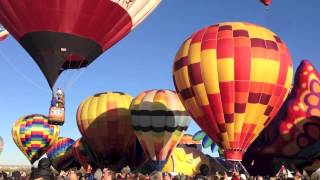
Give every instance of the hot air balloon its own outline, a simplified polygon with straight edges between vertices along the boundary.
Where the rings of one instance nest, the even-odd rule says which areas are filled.
[[[74,156],[72,152],[72,147],[75,141],[69,138],[61,137],[60,136],[50,148],[47,152],[47,155],[50,161],[52,166],[57,170],[59,171],[64,170],[68,170],[69,168],[77,166],[80,167],[80,164],[77,163]]]
[[[241,161],[243,155],[249,146],[256,138],[266,125],[268,125],[277,113],[286,97],[292,81],[292,66],[291,57],[285,43],[275,34],[269,30],[263,27],[249,23],[241,22],[227,22],[210,26],[202,29],[196,32],[183,43],[176,56],[173,69],[173,77],[175,86],[180,99],[192,117],[208,136],[223,149],[226,159],[234,161]]]
[[[0,24],[0,41],[2,41],[7,38],[9,34],[7,30]]]
[[[246,158],[249,164],[251,159],[262,159],[260,164],[265,165],[264,157],[268,157],[273,156],[274,162],[278,161],[282,163],[286,162],[294,164],[302,169],[307,165],[310,164],[320,158],[320,153],[316,150],[320,148],[320,88],[320,75],[310,62],[306,60],[303,60],[296,71],[294,85],[292,90],[289,96],[279,112],[270,125],[262,132],[249,149]],[[257,162],[256,168],[252,171],[257,171],[258,166]]]
[[[132,102],[130,107],[132,118],[132,124],[139,141],[143,149],[150,159],[151,160],[148,164],[147,168],[151,171],[156,170],[160,171],[170,156],[173,150],[179,142],[188,126],[190,122],[190,118],[180,101],[176,93],[176,92],[168,90],[152,90],[148,91],[145,91],[139,94]]]
[[[182,173],[185,175],[193,176],[199,174],[200,172],[200,166],[203,165],[210,167],[210,162],[208,157],[199,150],[195,148],[189,147],[183,145],[179,147],[177,147],[174,149],[172,154],[168,161],[162,170],[162,172],[169,172],[167,173],[173,172],[178,173]]]
[[[187,145],[185,146],[194,145],[200,145],[201,143],[200,141],[196,140],[194,140],[192,135],[190,134],[184,134],[182,138],[180,139],[179,144],[180,145]]]
[[[219,146],[218,148],[217,144],[213,143],[212,139],[207,135],[206,134],[204,131],[201,130],[197,132],[192,136],[193,140],[198,141],[202,141],[202,143],[201,143],[203,148],[206,148],[211,147],[211,151],[214,152],[218,151],[219,150]]]
[[[0,156],[2,152],[3,151],[4,143],[3,139],[0,135]]]
[[[31,4],[29,0],[10,1],[12,0],[5,0],[0,2],[0,21],[4,26],[32,57],[41,69],[47,80],[51,89],[61,72],[68,69],[77,69],[88,66],[91,63],[101,54],[129,33],[153,11],[161,1],[159,0],[69,0],[33,0]]]
[[[81,138],[74,142],[74,143],[72,147],[72,153],[77,161],[78,162],[79,162],[84,169],[87,169],[89,166],[93,167],[97,166],[94,161],[95,161],[96,157],[95,159],[94,153],[84,140],[85,139]]]
[[[134,167],[135,168],[140,166],[146,163],[149,159],[145,152],[144,151],[137,138],[132,145],[128,148],[127,155],[127,160],[130,167]]]
[[[38,114],[34,114],[30,115],[24,116],[17,120],[14,125],[12,129],[12,136],[15,143],[18,147],[29,160],[32,164],[43,155],[58,138],[59,128],[56,126],[48,124],[48,120],[46,116]]]
[[[272,0],[260,0],[260,2],[264,4],[266,6],[270,6],[272,2]]]
[[[131,96],[121,92],[107,92],[101,93],[89,97],[80,104],[77,113],[77,125],[84,139],[99,158],[100,162],[98,162],[99,166],[118,163],[125,155],[128,149],[136,138],[132,127],[131,126],[131,118],[129,108],[132,98]]]

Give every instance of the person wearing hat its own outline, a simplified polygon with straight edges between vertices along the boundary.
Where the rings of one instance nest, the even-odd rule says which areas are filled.
[[[11,177],[15,180],[20,180],[21,174],[19,171],[14,171],[13,170],[12,175]]]
[[[39,162],[38,164],[38,168],[32,168],[32,174],[31,179],[41,179],[50,180],[54,180],[54,177],[52,172],[50,168],[51,164],[48,158],[42,158]]]

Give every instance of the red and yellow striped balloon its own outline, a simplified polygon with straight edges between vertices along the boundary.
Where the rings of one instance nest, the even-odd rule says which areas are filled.
[[[273,118],[277,113],[287,95],[291,84],[293,71],[292,66],[291,57],[288,49],[284,42],[275,34],[271,31],[263,27],[249,23],[239,22],[227,22],[210,26],[202,29],[195,33],[184,42],[180,48],[176,56],[173,69],[173,77],[176,89],[183,104],[202,129],[208,134],[213,141],[223,147],[227,159],[232,160],[240,161],[247,148],[263,129]]]
[[[78,108],[77,117],[77,121],[78,127],[82,135],[85,140],[89,145],[94,152],[102,159],[108,160],[112,159],[114,160],[118,160],[123,157],[126,153],[129,146],[133,143],[136,138],[134,134],[133,128],[131,126],[131,117],[129,109],[132,97],[124,93],[120,92],[106,92],[91,96],[82,102]]]

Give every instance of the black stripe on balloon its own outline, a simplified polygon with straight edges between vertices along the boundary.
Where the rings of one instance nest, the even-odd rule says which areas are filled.
[[[166,132],[173,132],[177,130],[179,131],[183,131],[187,129],[189,127],[185,126],[181,126],[171,127],[166,126],[162,127],[155,127],[151,126],[145,127],[137,126],[133,126],[133,129],[136,131],[141,131],[145,132],[149,131],[160,132],[168,131]]]
[[[121,92],[100,92],[102,93],[98,93],[94,95],[94,97],[98,97],[105,94],[110,94],[111,93],[115,94],[126,95],[125,93]]]
[[[121,95],[125,95],[125,93],[116,91],[112,93],[116,93]]]
[[[62,69],[76,69],[84,67],[85,67],[90,63],[86,60],[79,60],[75,61],[64,61],[66,62],[62,65]]]
[[[172,111],[156,110],[151,111],[149,110],[131,110],[131,115],[144,116],[188,116],[189,114],[185,111]]]
[[[62,70],[70,68],[71,69],[84,67],[88,65],[96,59],[103,51],[102,47],[96,41],[86,38],[72,34],[59,32],[41,31],[36,32],[31,32],[26,34],[19,39],[20,44],[24,47],[25,50],[29,53],[40,68],[45,76],[51,88],[52,87]]]

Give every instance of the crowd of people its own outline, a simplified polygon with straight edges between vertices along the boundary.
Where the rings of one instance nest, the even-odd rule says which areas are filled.
[[[137,171],[132,171],[128,166],[124,167],[121,171],[117,172],[111,170],[107,168],[93,170],[92,168],[88,168],[86,171],[82,168],[83,169],[72,168],[66,171],[62,171],[58,172],[54,171],[51,167],[50,161],[46,158],[42,158],[39,162],[37,168],[32,167],[29,172],[21,171],[14,171],[9,174],[5,172],[0,172],[0,180],[111,180],[115,179],[142,180],[189,180],[193,179],[200,180],[244,180],[248,179],[252,180],[279,179],[293,179],[295,180],[310,179],[310,177],[304,176],[298,173],[293,177],[290,178],[283,175],[277,175],[277,177],[264,177],[260,176],[254,177],[249,177],[244,174],[240,174],[238,171],[234,170],[230,172],[217,172],[213,174],[209,174],[209,169],[204,167],[200,167],[200,171],[197,175],[193,176],[155,171],[149,174],[143,174]]]

